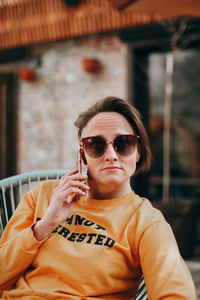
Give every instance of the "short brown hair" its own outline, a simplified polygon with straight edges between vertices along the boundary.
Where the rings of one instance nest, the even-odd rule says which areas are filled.
[[[146,130],[141,120],[141,116],[138,110],[126,101],[116,97],[112,96],[103,99],[99,101],[92,106],[84,112],[80,114],[74,124],[78,129],[78,137],[81,138],[82,130],[93,117],[99,113],[104,112],[115,112],[119,113],[126,118],[126,119],[130,124],[134,130],[136,134],[140,136],[140,139],[138,144],[139,146],[138,150],[140,154],[140,159],[136,166],[136,170],[135,174],[141,171],[146,171],[150,168],[151,162],[151,152],[149,140]]]

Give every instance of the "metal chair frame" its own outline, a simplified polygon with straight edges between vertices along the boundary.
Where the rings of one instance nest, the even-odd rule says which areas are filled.
[[[30,172],[25,173],[13,176],[0,180],[0,203],[2,204],[0,208],[0,237],[4,229],[10,218],[8,211],[11,210],[10,214],[12,215],[14,212],[18,203],[17,204],[16,197],[16,190],[19,198],[20,199],[23,197],[24,193],[31,189],[33,186],[41,181],[53,179],[59,179],[70,170],[57,169],[59,170],[49,170]],[[6,198],[6,194],[7,190],[9,194],[9,199]]]

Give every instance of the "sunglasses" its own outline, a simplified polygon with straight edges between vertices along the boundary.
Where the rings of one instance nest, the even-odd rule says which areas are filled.
[[[114,149],[119,156],[127,156],[131,155],[134,151],[140,138],[138,135],[119,135],[112,141],[106,141],[103,137],[99,136],[86,137],[81,139],[80,147],[85,151],[87,155],[93,158],[98,158],[102,156],[105,152],[107,148],[107,145],[111,143],[112,144]]]

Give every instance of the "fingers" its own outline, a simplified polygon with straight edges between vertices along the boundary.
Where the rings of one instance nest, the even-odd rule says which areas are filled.
[[[85,181],[87,179],[87,175],[83,175],[79,173],[74,173],[76,174],[70,175],[68,174],[62,177],[59,184],[56,188],[55,191],[59,190],[61,191],[69,189],[69,188],[74,186],[84,190],[88,190],[89,188]]]
[[[89,188],[89,187],[85,182],[81,181],[73,180],[72,179],[70,180],[66,183],[61,186],[60,187],[61,190],[71,189],[69,188],[73,187],[77,187],[84,190],[88,190]]]
[[[60,204],[62,203],[64,204],[65,202],[69,204],[72,203],[76,204],[74,203],[77,201],[82,197],[86,196],[87,192],[77,187],[71,186],[71,187],[67,189],[54,191],[53,194],[55,198]]]
[[[69,204],[72,200],[73,197],[73,200],[79,200],[82,196],[86,196],[89,189],[89,187],[85,184],[83,182],[77,181],[72,181],[72,180],[68,182],[68,183],[61,187],[60,188],[59,192],[63,193],[65,196],[65,197],[61,199],[65,200],[67,199],[67,201]],[[75,198],[74,196],[76,193],[77,197]]]
[[[78,170],[73,170],[68,173],[62,176],[61,179],[62,181],[66,176],[70,176],[74,174],[78,173]]]
[[[67,174],[62,177],[58,186],[57,189],[63,188],[66,189],[72,186],[76,186],[80,188],[87,189],[85,190],[89,189],[88,185],[85,184],[85,182],[88,177],[87,175],[82,174],[78,173],[78,169]]]
[[[58,187],[54,189],[53,193],[56,194],[61,194],[66,193],[64,194],[68,195],[77,191],[81,191],[81,195],[83,191],[84,195],[89,190],[89,186],[84,183],[83,182],[70,180],[70,181],[65,184],[66,185],[58,186]]]
[[[77,200],[81,198],[82,196],[86,196],[87,192],[89,189],[89,187],[85,182],[88,176],[79,173],[78,170],[76,170],[70,172],[62,177],[58,186],[54,189],[53,193],[54,195],[54,199],[60,199],[59,201],[63,202],[64,203],[65,202],[67,198],[71,198],[71,202],[73,198],[73,202],[77,199]],[[76,194],[78,195],[75,199],[74,195]]]
[[[84,174],[81,174],[77,171],[79,170],[74,170],[76,171],[72,171],[65,175],[61,177],[60,183],[61,185],[66,183],[67,181],[72,180],[86,180],[88,176]]]
[[[83,190],[78,187],[74,186],[73,186],[69,187],[69,188],[62,191],[63,194],[64,192],[65,196],[68,196],[75,193],[82,195],[80,196],[85,196],[86,194],[86,190]]]

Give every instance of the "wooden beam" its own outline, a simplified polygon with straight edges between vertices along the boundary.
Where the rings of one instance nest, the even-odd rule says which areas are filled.
[[[137,0],[110,0],[110,1],[114,6],[115,7],[118,9],[121,9],[135,1]]]

